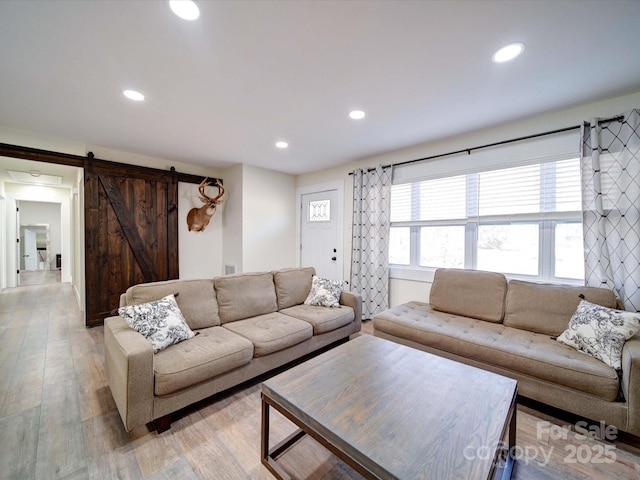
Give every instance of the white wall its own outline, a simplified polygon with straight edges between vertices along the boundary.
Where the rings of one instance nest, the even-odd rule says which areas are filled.
[[[226,265],[234,265],[237,273],[259,271],[265,271],[296,266],[295,239],[296,235],[295,176],[247,165],[238,165],[224,170],[225,202],[223,221],[223,238],[222,269]]]
[[[345,180],[345,230],[344,249],[345,253],[344,270],[346,279],[349,275],[351,231],[352,209],[352,177],[348,174],[356,168],[367,168],[381,164],[386,165],[478,146],[491,143],[581,124],[585,120],[595,117],[609,117],[634,108],[640,108],[640,91],[626,95],[587,103],[531,117],[481,130],[471,132],[395,151],[337,167],[296,177],[296,186],[300,187],[340,180]],[[390,280],[390,302],[392,306],[411,300],[427,301],[431,283],[396,279]],[[459,161],[461,170],[466,168],[464,157],[448,161]]]
[[[258,271],[265,271],[296,266],[296,189],[294,176],[265,169],[243,165],[243,207],[242,211],[243,247],[243,267],[245,272]]]
[[[56,266],[56,254],[62,254],[62,235],[61,212],[61,203],[53,203],[33,201],[20,201],[19,205],[20,209],[19,214],[19,220],[21,225],[49,224],[49,228],[50,248],[49,247],[50,257],[50,263],[46,268],[50,270],[54,270]]]
[[[85,301],[85,250],[84,233],[85,229],[84,218],[84,170],[78,169],[74,187],[72,190],[72,240],[71,247],[73,258],[72,284],[74,288],[74,292],[82,311],[84,311]]]
[[[224,202],[226,195],[222,197],[223,201],[211,218],[210,222],[204,230],[199,232],[188,230],[186,219],[188,212],[194,207],[198,208],[203,205],[199,198],[198,185],[188,183],[178,182],[178,233],[179,255],[179,277],[184,279],[193,278],[210,278],[222,274],[222,219]],[[204,191],[209,195],[214,195],[218,191],[209,187]]]
[[[172,166],[179,172],[213,178],[222,178],[222,169],[184,163],[163,158],[153,157],[91,145],[85,145],[83,153],[79,154],[85,156],[89,152],[93,153],[96,159],[105,160],[134,165],[169,171]]]
[[[243,165],[238,165],[224,170],[223,177],[225,190],[224,203],[224,210],[222,224],[223,238],[222,242],[223,248],[222,260],[223,264],[223,270],[225,265],[231,265],[235,267],[237,273],[243,272],[243,196]]]
[[[18,129],[5,125],[0,125],[0,142],[13,145],[17,145],[74,155],[85,156],[87,151],[85,144],[77,141],[39,134],[35,134],[27,131]]]

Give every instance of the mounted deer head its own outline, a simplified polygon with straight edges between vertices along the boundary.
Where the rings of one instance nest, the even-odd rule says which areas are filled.
[[[199,199],[204,203],[200,208],[192,208],[188,213],[186,219],[189,231],[204,231],[205,228],[209,223],[212,216],[215,212],[218,204],[219,204],[223,201],[219,199],[224,195],[224,189],[221,184],[216,178],[212,183],[206,177],[200,184],[198,188],[200,195]],[[205,186],[214,186],[218,188],[218,194],[213,198],[206,195],[205,190]]]

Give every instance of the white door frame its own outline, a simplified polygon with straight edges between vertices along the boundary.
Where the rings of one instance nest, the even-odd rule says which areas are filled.
[[[341,267],[341,271],[344,272],[344,192],[344,181],[336,181],[325,183],[305,186],[296,188],[296,264],[300,267],[301,255],[301,220],[302,196],[307,194],[316,193],[333,190],[337,191],[338,204],[335,211],[337,228],[338,241],[341,242],[336,253],[337,262]]]

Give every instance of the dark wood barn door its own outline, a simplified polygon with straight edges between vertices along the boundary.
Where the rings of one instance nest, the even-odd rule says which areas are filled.
[[[130,286],[140,283],[178,278],[178,233],[177,202],[178,182],[172,172],[144,171],[139,168],[128,168],[122,165],[95,164],[90,160],[85,172],[85,260],[86,282],[86,324],[90,326],[102,324],[111,311],[119,306],[120,295]]]
[[[169,171],[96,159],[91,151],[86,157],[8,144],[0,143],[0,156],[11,157],[83,168],[84,178],[85,310],[86,326],[100,325],[113,309],[119,306],[119,297],[128,287],[138,283],[179,278],[178,240],[178,182],[198,184],[204,179],[200,176],[178,172],[172,166]]]

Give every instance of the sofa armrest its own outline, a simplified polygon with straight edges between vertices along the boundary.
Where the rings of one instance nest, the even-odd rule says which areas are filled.
[[[354,321],[355,325],[355,332],[361,331],[362,313],[362,298],[360,294],[350,291],[343,291],[340,298],[340,304],[351,307],[354,311],[355,317]]]
[[[142,335],[130,328],[128,324],[120,316],[104,319],[104,337],[105,369],[111,391],[124,425],[126,431],[130,431],[137,426],[153,421],[153,389],[154,379],[153,356],[153,347]]]
[[[627,417],[627,425],[625,430],[635,435],[640,435],[640,336],[636,335],[627,341],[624,345],[622,355],[622,369],[621,388],[628,406]]]

